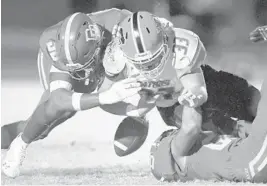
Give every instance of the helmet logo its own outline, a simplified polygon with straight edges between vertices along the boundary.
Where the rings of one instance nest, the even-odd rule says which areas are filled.
[[[88,25],[88,27],[85,31],[85,35],[86,41],[87,42],[91,40],[97,40],[101,37],[99,29],[97,25],[91,24],[92,25]]]

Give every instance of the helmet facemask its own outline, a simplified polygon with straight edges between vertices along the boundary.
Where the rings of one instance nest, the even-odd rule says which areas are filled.
[[[99,57],[100,47],[98,47],[95,51],[92,57],[89,61],[84,64],[83,65],[79,63],[73,64],[74,65],[68,64],[69,68],[70,67],[69,71],[72,78],[81,81],[79,80],[84,80],[90,77],[93,73],[99,64]]]
[[[158,77],[163,72],[165,64],[168,58],[170,50],[167,44],[165,43],[163,44],[162,44],[160,48],[156,51],[154,55],[153,56],[150,52],[141,58],[137,59],[138,58],[132,59],[128,57],[127,58],[140,72],[143,76],[149,79],[154,79]]]

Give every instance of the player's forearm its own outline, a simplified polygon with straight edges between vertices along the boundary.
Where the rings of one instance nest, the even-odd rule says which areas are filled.
[[[198,107],[200,106],[207,101],[208,97],[205,80],[202,72],[201,68],[196,68],[198,69],[194,69],[191,73],[183,75],[180,79],[183,86],[185,90],[191,93],[193,97],[188,97],[191,98],[192,104],[184,104],[191,107]],[[180,104],[184,105],[183,103]],[[187,103],[186,100],[185,103]]]
[[[201,109],[198,107],[199,108],[194,108],[186,107],[185,105],[183,112],[182,121],[182,125],[180,130],[177,136],[175,136],[173,143],[174,147],[173,151],[177,157],[180,157],[187,156],[189,152],[195,143],[198,136],[201,131],[202,117]]]

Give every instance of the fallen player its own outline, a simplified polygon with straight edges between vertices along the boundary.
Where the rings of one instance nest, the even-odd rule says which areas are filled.
[[[249,133],[250,129],[250,125],[253,121],[256,115],[257,111],[258,103],[260,99],[260,93],[258,89],[251,85],[244,79],[237,76],[233,74],[222,71],[218,71],[214,69],[208,65],[202,65],[201,67],[204,74],[206,84],[208,93],[208,100],[201,106],[203,118],[202,130],[209,130],[215,132],[219,134],[227,134],[232,135],[238,137],[246,137]],[[182,121],[181,115],[181,111],[183,106],[177,101],[173,106],[165,108],[163,107],[157,107],[158,110],[165,123],[169,126],[177,126],[179,129]],[[239,122],[244,121],[246,122]]]
[[[200,113],[197,117],[192,118],[191,115],[183,115],[183,123],[180,130],[179,129],[166,131],[155,141],[151,148],[151,170],[153,174],[158,180],[167,181],[188,181],[197,179],[202,180],[232,181],[239,182],[244,182],[267,183],[267,126],[265,120],[267,101],[267,80],[263,84],[261,92],[262,97],[259,103],[257,115],[253,122],[251,132],[247,138],[243,139],[225,135],[218,135],[214,133],[202,133],[198,136],[198,140],[190,150],[186,154],[182,155],[179,149],[183,148],[178,138],[183,127],[183,125],[195,123],[195,125],[200,125],[201,121]],[[193,112],[199,112],[199,111],[190,110]],[[184,109],[193,109],[188,107]]]
[[[210,180],[244,182],[263,183],[267,183],[267,126],[265,120],[267,101],[267,78],[266,76],[261,89],[261,97],[257,109],[257,114],[251,127],[251,131],[248,137],[243,139],[225,135],[220,135],[213,133],[203,133],[200,128],[202,121],[202,114],[200,108],[194,108],[184,107],[184,109],[188,109],[189,112],[183,112],[183,121],[180,129],[165,131],[155,142],[151,148],[151,171],[156,178],[163,181],[186,181],[198,179],[203,180]],[[181,131],[185,130],[184,125],[190,125],[195,127],[198,131],[196,134],[199,139],[189,151],[179,140]],[[252,41],[256,42],[265,40],[255,40],[251,38]],[[191,115],[186,114],[191,112]]]

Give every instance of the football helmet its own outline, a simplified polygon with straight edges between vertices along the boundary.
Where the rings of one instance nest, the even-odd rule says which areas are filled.
[[[89,16],[83,13],[78,12],[71,15],[62,21],[60,28],[57,33],[57,36],[54,42],[55,49],[56,51],[54,57],[54,66],[61,70],[70,72],[71,75],[74,79],[81,80],[88,78],[90,74],[95,68],[98,64],[98,61],[102,36],[102,32],[99,26],[91,20]],[[48,48],[54,43],[48,43]]]
[[[168,58],[170,52],[170,48],[168,45],[168,38],[163,29],[160,22],[155,16],[148,12],[140,11],[134,13],[126,18],[121,22],[119,26],[119,30],[121,37],[121,49],[124,55],[130,63],[134,65],[136,69],[138,69],[143,76],[150,79],[154,79],[158,77],[164,69],[165,63]]]

